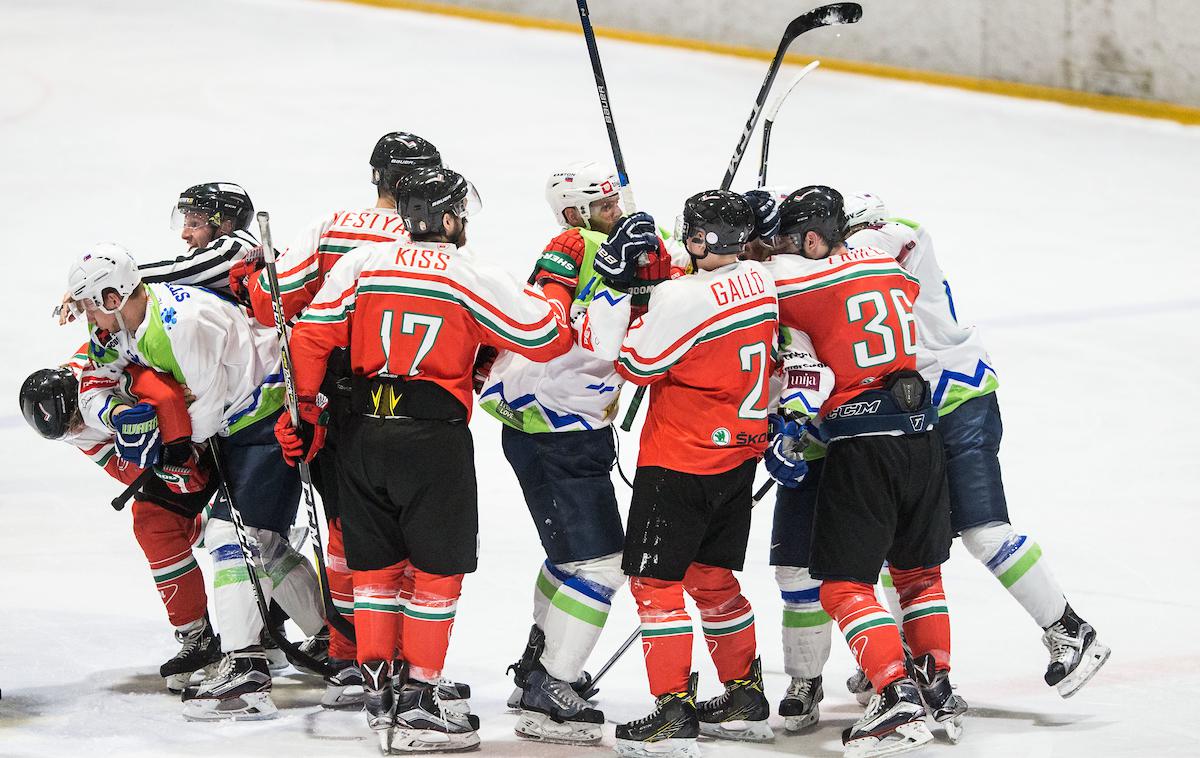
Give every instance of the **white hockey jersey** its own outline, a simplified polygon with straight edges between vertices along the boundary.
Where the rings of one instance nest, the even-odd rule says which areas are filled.
[[[944,416],[968,399],[996,391],[999,382],[990,358],[975,326],[963,326],[958,323],[949,284],[937,261],[930,236],[922,226],[906,219],[892,219],[854,233],[846,240],[849,248],[871,247],[893,255],[903,268],[919,279],[920,289],[913,311],[918,323],[917,369],[931,386],[934,404]]]

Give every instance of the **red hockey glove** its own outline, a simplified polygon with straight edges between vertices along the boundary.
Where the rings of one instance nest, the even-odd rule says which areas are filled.
[[[170,490],[179,494],[187,494],[202,491],[208,483],[209,471],[200,464],[199,452],[190,439],[185,438],[164,445],[159,463],[154,468],[155,473]]]
[[[280,444],[283,456],[288,465],[295,466],[301,460],[309,464],[324,444],[329,415],[326,409],[329,400],[323,395],[319,393],[315,396],[302,396],[297,398],[297,402],[300,419],[300,430],[292,426],[290,415],[286,412],[281,414],[275,426],[275,435]]]
[[[251,302],[250,293],[250,282],[263,269],[263,263],[261,259],[247,259],[235,261],[229,272],[229,287],[232,294],[241,304],[249,306]]]
[[[473,388],[476,394],[482,391],[484,385],[489,376],[493,365],[498,355],[498,350],[492,346],[482,345],[478,349],[473,369]]]

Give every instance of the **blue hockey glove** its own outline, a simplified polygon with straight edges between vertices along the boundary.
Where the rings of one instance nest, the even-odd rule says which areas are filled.
[[[626,291],[634,280],[640,260],[644,255],[648,259],[658,252],[659,242],[653,217],[644,212],[638,212],[618,220],[605,242],[600,245],[593,263],[595,269],[603,277],[606,284],[615,289]]]
[[[808,472],[808,466],[802,457],[803,447],[801,440],[805,427],[795,421],[787,421],[766,451],[764,457],[764,465],[769,475],[785,488],[794,488],[799,486]]]
[[[778,205],[771,193],[765,190],[756,189],[744,193],[744,197],[749,203],[754,211],[755,217],[755,231],[758,238],[771,238],[778,234],[780,226],[780,213]]]
[[[148,468],[158,463],[161,454],[162,444],[155,408],[147,403],[140,403],[113,416],[112,421],[115,431],[115,447],[119,457],[142,468]]]

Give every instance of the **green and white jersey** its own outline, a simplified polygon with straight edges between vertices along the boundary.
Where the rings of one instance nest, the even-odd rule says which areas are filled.
[[[80,408],[86,424],[98,430],[112,432],[112,409],[121,402],[117,392],[124,367],[133,364],[147,367],[169,374],[196,397],[188,409],[192,424],[192,439],[199,443],[218,433],[224,437],[274,414],[284,403],[284,387],[276,332],[251,321],[241,307],[201,288],[170,284],[142,284],[148,296],[146,316],[133,335],[123,331],[103,343],[97,334],[93,334],[89,350],[93,365],[84,370],[80,386]]]

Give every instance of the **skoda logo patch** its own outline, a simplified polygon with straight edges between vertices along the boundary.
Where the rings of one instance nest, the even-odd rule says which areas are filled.
[[[711,438],[714,443],[719,446],[727,446],[730,441],[730,434],[729,430],[723,427],[721,427],[714,430],[711,435]]]

